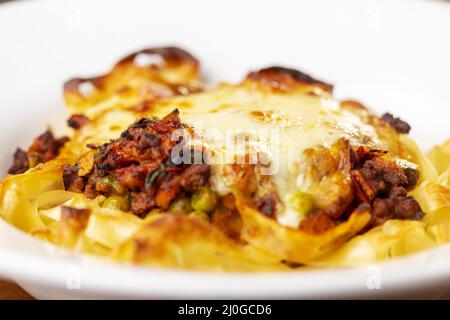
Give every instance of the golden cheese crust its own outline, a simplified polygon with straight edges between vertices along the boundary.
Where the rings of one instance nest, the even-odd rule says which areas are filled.
[[[75,78],[68,81],[64,84],[64,96],[67,104],[73,112],[82,112],[90,106],[116,95],[125,97],[130,96],[140,96],[146,98],[158,98],[200,91],[202,87],[198,81],[199,69],[199,63],[196,58],[187,52],[177,47],[161,47],[144,49],[131,54],[120,60],[107,74],[90,78]],[[144,57],[144,65],[139,65],[138,57]],[[86,86],[83,92],[83,85]]]
[[[276,90],[287,91],[300,87],[304,90],[312,92],[315,92],[319,89],[331,94],[333,90],[333,86],[332,85],[316,79],[298,70],[277,66],[273,66],[249,73],[245,79],[256,82],[264,88],[271,88]]]

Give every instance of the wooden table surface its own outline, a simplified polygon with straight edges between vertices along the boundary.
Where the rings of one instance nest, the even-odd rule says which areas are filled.
[[[17,285],[13,283],[0,280],[0,300],[29,300],[33,299],[32,297]]]

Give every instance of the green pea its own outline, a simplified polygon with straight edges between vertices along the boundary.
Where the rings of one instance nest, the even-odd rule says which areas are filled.
[[[202,188],[194,193],[191,200],[191,204],[193,209],[201,211],[208,213],[212,212],[216,206],[218,201],[218,198],[216,194],[211,189],[207,188]]]
[[[314,204],[313,200],[309,194],[304,192],[298,191],[291,198],[291,203],[295,210],[302,216],[306,216],[313,210]]]
[[[172,202],[169,208],[169,211],[175,213],[188,213],[192,211],[191,203],[188,197],[182,197],[177,199]]]
[[[124,211],[129,211],[130,209],[129,201],[126,197],[116,196],[110,196],[104,201],[102,206],[103,208],[107,208],[119,210]]]

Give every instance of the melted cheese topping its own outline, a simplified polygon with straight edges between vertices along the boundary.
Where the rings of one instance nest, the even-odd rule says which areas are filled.
[[[181,121],[193,127],[198,139],[191,140],[191,144],[202,144],[215,153],[212,162],[212,183],[215,190],[222,195],[229,193],[232,182],[224,172],[227,163],[236,162],[236,157],[250,153],[267,167],[263,173],[271,175],[272,179],[282,203],[278,208],[277,217],[278,222],[286,226],[297,228],[303,217],[290,204],[293,194],[302,188],[301,165],[301,156],[304,150],[320,146],[328,147],[341,138],[347,138],[352,145],[369,145],[373,147],[383,149],[373,126],[364,123],[359,116],[346,109],[340,107],[340,103],[327,94],[319,95],[312,95],[299,91],[284,93],[267,92],[241,86],[224,85],[217,89],[202,93],[166,99],[156,102],[148,112],[148,116],[163,117],[175,109],[179,108]],[[117,109],[118,101],[113,98],[90,110],[87,115],[98,120],[83,133],[83,141],[93,140],[98,144],[115,138],[140,115],[129,111],[130,101],[120,101],[121,108]]]
[[[313,96],[299,92],[278,94],[246,89],[242,87],[226,86],[220,89],[203,94],[192,95],[188,98],[175,98],[161,106],[155,107],[158,116],[163,116],[175,108],[179,108],[182,122],[190,124],[203,139],[203,143],[215,151],[216,155],[213,160],[213,187],[221,194],[228,194],[231,181],[226,181],[226,176],[221,168],[225,162],[236,160],[233,156],[252,151],[256,154],[261,154],[270,161],[270,169],[265,172],[271,175],[278,191],[282,204],[277,215],[278,223],[295,228],[299,226],[302,217],[289,203],[294,192],[300,189],[302,180],[298,169],[302,164],[300,160],[303,150],[313,147],[331,145],[340,138],[347,138],[353,145],[368,144],[374,147],[380,147],[376,132],[373,127],[362,122],[358,116],[347,110],[341,109],[339,103],[330,96]]]

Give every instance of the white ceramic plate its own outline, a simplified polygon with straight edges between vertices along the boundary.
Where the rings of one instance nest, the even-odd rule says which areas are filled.
[[[276,1],[99,1],[36,1],[21,1],[0,5],[0,168],[3,173],[10,164],[11,155],[17,145],[26,146],[49,122],[61,127],[65,114],[60,90],[63,81],[74,76],[89,76],[104,72],[119,58],[125,54],[144,47],[172,44],[186,48],[202,60],[204,79],[210,82],[241,79],[250,69],[276,64],[296,67],[335,84],[337,96],[360,99],[378,112],[390,111],[401,116],[413,125],[412,136],[426,149],[450,137],[450,91],[448,86],[450,71],[450,3],[446,1]],[[268,298],[417,297],[439,297],[450,291],[450,246],[444,247],[414,256],[364,268],[296,272],[283,274],[222,274],[179,272],[119,266],[90,256],[79,256],[34,239],[0,221],[0,275],[16,281],[37,298]]]

